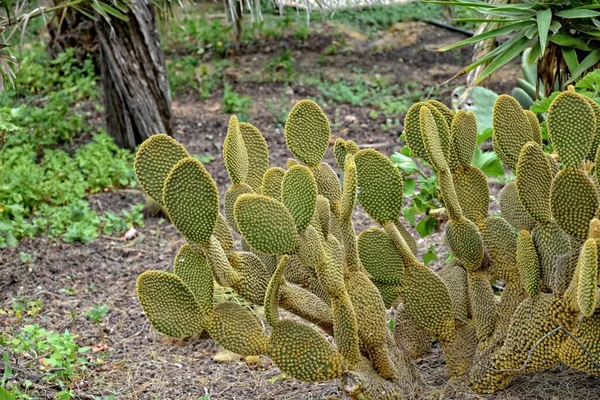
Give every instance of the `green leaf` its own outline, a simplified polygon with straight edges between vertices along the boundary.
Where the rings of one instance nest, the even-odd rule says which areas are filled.
[[[474,83],[477,84],[482,81],[495,71],[512,60],[514,58],[520,54],[530,44],[531,40],[526,37],[524,37],[524,33],[522,33],[522,37],[514,43],[511,47],[507,49],[493,60],[481,73],[477,78]]]
[[[1,387],[0,388],[0,400],[16,400],[16,395],[13,394],[5,389]]]
[[[404,197],[408,197],[413,195],[415,193],[416,189],[416,181],[413,179],[405,179],[403,183],[403,193]]]
[[[568,68],[570,73],[572,74],[575,72],[579,65],[579,63],[576,50],[572,47],[561,47],[561,51],[566,64]]]
[[[423,258],[423,264],[428,265],[431,261],[435,261],[439,260],[439,258],[436,251],[434,246],[430,245],[426,253],[424,253]]]
[[[555,14],[559,17],[568,19],[583,18],[591,18],[600,16],[600,12],[592,10],[580,8],[578,9],[572,9],[560,11]]]
[[[399,168],[407,174],[416,173],[420,172],[418,167],[413,159],[400,153],[396,152],[389,159]]]
[[[528,21],[524,22],[520,22],[514,23],[495,29],[488,31],[483,33],[453,44],[441,48],[437,51],[446,51],[467,45],[473,44],[488,39],[509,34],[516,30],[520,30],[531,25],[535,21]]]
[[[590,53],[581,61],[579,65],[572,74],[571,78],[566,82],[569,83],[575,81],[582,73],[591,68],[595,65],[600,61],[600,49],[596,49]]]
[[[549,37],[549,41],[554,43],[560,46],[569,47],[573,47],[577,49],[588,51],[592,51],[595,50],[582,40],[568,35],[562,32],[557,32]]]
[[[438,220],[428,215],[425,218],[418,222],[415,228],[417,232],[421,237],[425,237],[431,235],[435,230],[436,225]]]
[[[552,9],[547,9],[538,11],[537,16],[537,21],[538,31],[541,48],[542,55],[545,51],[547,40],[549,30],[552,19]]]
[[[493,128],[491,127],[487,128],[485,130],[478,134],[477,141],[477,143],[478,145],[491,138],[493,134]]]
[[[477,167],[483,171],[486,175],[491,176],[501,176],[505,175],[504,167],[494,151],[487,152],[483,152],[480,148],[476,148],[476,150],[473,159],[473,165]]]

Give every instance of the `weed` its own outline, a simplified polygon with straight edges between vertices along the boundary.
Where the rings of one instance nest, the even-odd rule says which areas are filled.
[[[217,89],[222,85],[223,76],[223,72],[231,63],[226,60],[217,60],[210,62],[202,63],[199,57],[194,55],[186,55],[186,56],[167,59],[167,72],[171,90],[175,94],[185,93],[191,91],[199,93],[202,99],[208,98]]]
[[[281,54],[271,59],[265,67],[265,72],[271,81],[276,82],[290,82],[296,77],[297,73],[294,66],[295,60],[290,49],[285,49]]]
[[[242,95],[234,91],[229,84],[225,83],[222,105],[222,109],[223,113],[228,114],[233,114],[237,115],[238,119],[243,121],[247,120],[247,114],[248,110],[251,106],[252,102],[250,96]]]
[[[94,307],[86,311],[84,315],[87,318],[95,324],[97,325],[99,331],[100,339],[103,344],[105,340],[104,333],[103,329],[101,325],[104,318],[108,314],[109,310],[108,306],[104,305],[94,305]]]

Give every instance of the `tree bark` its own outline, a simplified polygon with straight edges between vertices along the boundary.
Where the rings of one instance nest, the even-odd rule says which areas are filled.
[[[151,135],[159,133],[172,134],[172,122],[170,94],[166,72],[166,66],[154,15],[154,8],[148,0],[129,1],[128,22],[114,19],[109,23],[102,18],[97,19],[96,26],[100,47],[100,62],[101,78],[103,89],[107,131],[121,147],[133,149]]]

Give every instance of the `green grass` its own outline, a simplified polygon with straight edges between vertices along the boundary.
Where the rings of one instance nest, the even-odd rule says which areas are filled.
[[[140,205],[115,214],[99,215],[91,209],[86,199],[89,194],[117,188],[134,186],[136,181],[132,167],[133,154],[118,147],[109,136],[90,122],[90,107],[98,99],[99,89],[91,60],[80,65],[68,51],[51,61],[40,44],[26,51],[16,77],[16,88],[0,95],[0,128],[7,139],[0,156],[0,247],[17,246],[19,239],[45,234],[51,237],[60,237],[65,241],[87,243],[101,233],[117,235],[128,227],[143,225]],[[81,142],[81,136],[89,137],[78,147],[74,146],[75,141]]]

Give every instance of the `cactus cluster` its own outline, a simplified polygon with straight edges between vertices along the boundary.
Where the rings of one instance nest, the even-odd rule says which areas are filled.
[[[407,143],[414,154],[430,164],[437,175],[447,213],[446,241],[454,256],[437,274],[416,258],[416,242],[402,224],[403,177],[387,157],[372,149],[360,149],[354,142],[337,139],[332,150],[344,183],[329,164],[322,162],[332,134],[328,120],[316,102],[301,100],[291,110],[284,129],[286,144],[295,158],[288,160],[287,170],[269,166],[269,149],[258,128],[231,117],[222,151],[231,183],[221,200],[215,183],[202,164],[191,157],[181,145],[167,135],[154,135],[139,148],[134,170],[144,191],[163,207],[187,242],[177,254],[172,272],[146,271],[138,278],[137,291],[141,305],[155,330],[177,339],[205,332],[225,348],[242,355],[268,355],[283,372],[302,381],[339,380],[341,389],[352,399],[418,398],[427,390],[413,361],[425,354],[436,340],[442,348],[451,377],[460,378],[478,392],[494,392],[506,386],[514,375],[542,370],[561,363],[589,373],[600,373],[600,317],[598,293],[598,182],[594,165],[597,149],[600,112],[588,99],[569,91],[557,97],[547,116],[549,136],[557,154],[544,153],[538,118],[509,96],[500,96],[494,107],[494,147],[504,163],[516,172],[516,180],[506,185],[500,197],[502,216],[489,216],[490,195],[485,174],[471,164],[477,141],[477,120],[471,111],[453,112],[436,100],[414,104],[404,120]],[[231,302],[213,304],[214,281],[263,309],[267,329],[250,309]],[[351,218],[357,201],[377,225],[356,234]],[[386,309],[393,306],[396,312],[393,332],[388,327]],[[298,319],[281,318],[280,307],[296,315]],[[502,295],[495,294],[492,283],[503,281]],[[239,249],[235,249],[232,229],[242,237]]]

